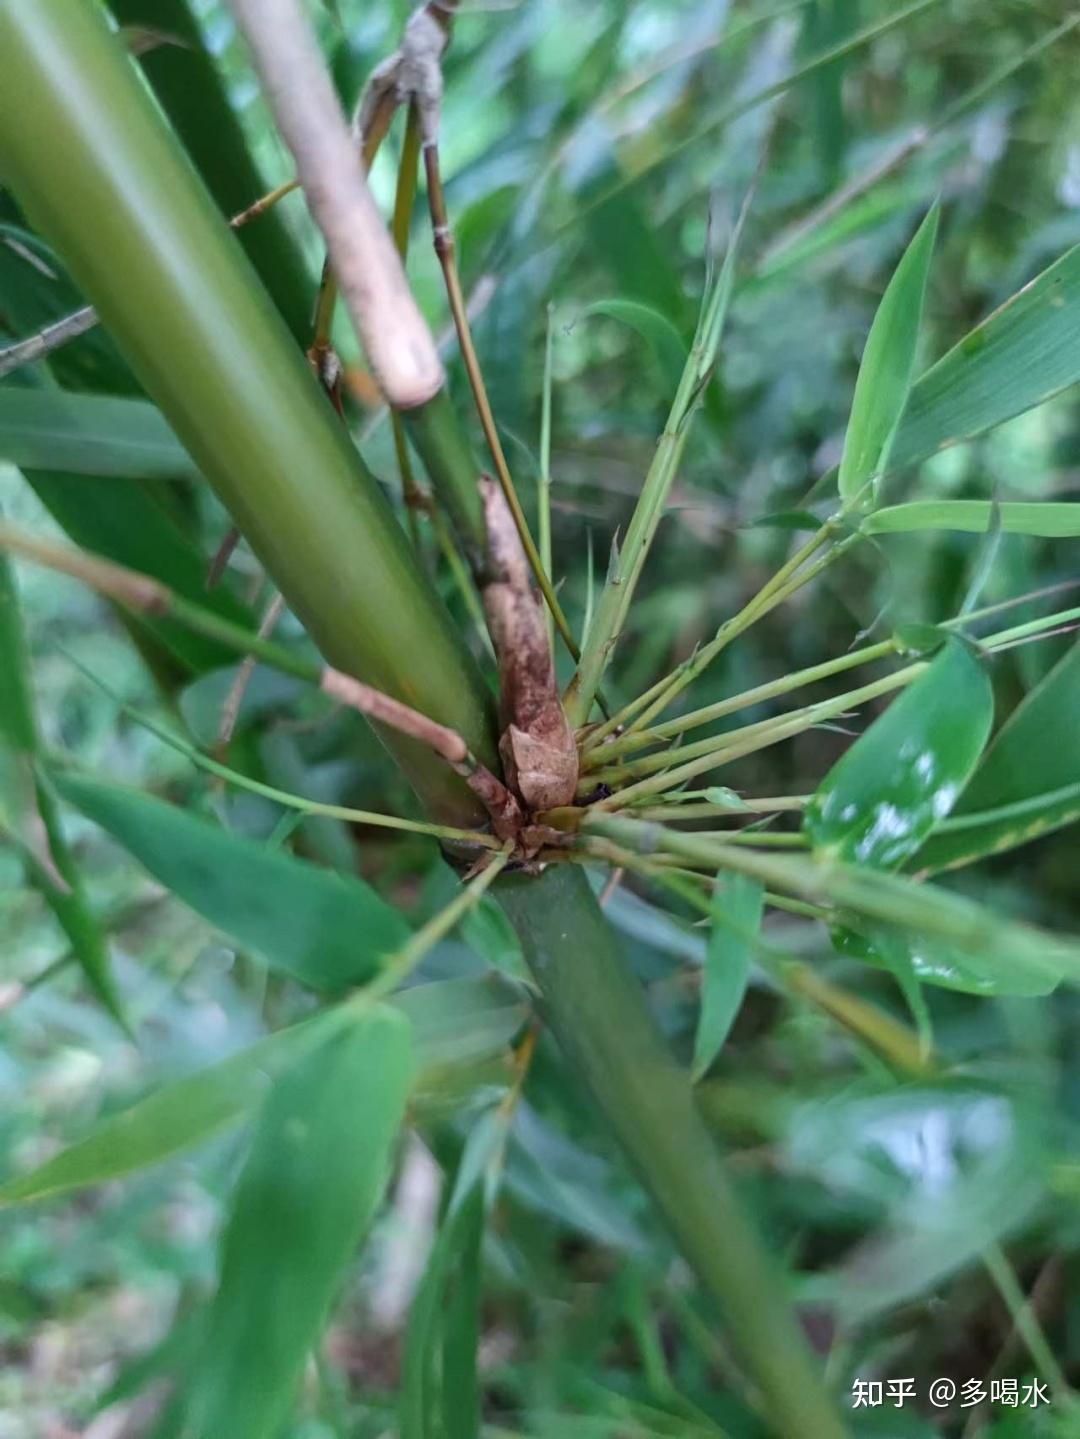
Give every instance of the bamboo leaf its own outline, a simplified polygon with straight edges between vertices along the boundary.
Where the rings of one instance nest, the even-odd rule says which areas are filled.
[[[12,569],[7,554],[0,554],[0,803],[0,835],[9,834],[18,845],[29,882],[40,892],[63,930],[91,988],[123,1029],[129,1029],[113,977],[107,943],[88,899],[76,864],[66,843],[53,795],[39,764],[39,736],[31,684],[29,657]]]
[[[129,789],[73,775],[59,775],[55,781],[60,794],[105,829],[168,889],[205,919],[262,955],[272,967],[316,989],[333,992],[370,979],[379,969],[381,959],[404,942],[409,932],[404,919],[361,880],[328,872],[225,831],[178,808]]]
[[[645,339],[661,369],[666,383],[673,394],[677,387],[687,358],[687,347],[678,329],[667,316],[653,307],[634,300],[614,298],[595,301],[582,311],[580,318],[585,320],[597,314],[613,319],[633,330]]]
[[[874,495],[873,482],[887,464],[892,441],[908,400],[928,273],[938,226],[939,211],[936,204],[926,216],[905,252],[884,293],[869,334],[861,362],[839,472],[839,493],[846,506],[858,503],[870,508]]]
[[[713,895],[712,922],[702,979],[701,1009],[696,1032],[692,1072],[695,1082],[701,1080],[714,1062],[725,1042],[742,1003],[752,966],[754,939],[759,931],[763,914],[764,887],[757,881],[742,875],[730,875],[718,879]]]
[[[1043,969],[1022,962],[1006,965],[984,962],[979,954],[973,955],[927,935],[879,924],[855,921],[833,928],[832,939],[837,952],[883,968],[894,974],[906,994],[911,986],[928,984],[958,992],[986,996],[1040,997],[1052,992],[1056,985],[1056,977]]]
[[[928,840],[912,861],[919,869],[936,870],[965,864],[985,855],[1009,849],[1080,818],[1080,742],[1076,722],[1080,707],[1080,644],[1073,644],[1062,658],[1020,704],[996,736],[964,794],[951,822]]]
[[[318,1339],[349,1262],[382,1197],[393,1146],[402,1120],[413,1071],[409,1024],[395,1012],[378,1008],[304,1057],[275,1083],[263,1106],[237,1188],[223,1241],[219,1287],[209,1312],[203,1342],[187,1380],[189,1432],[204,1439],[234,1434],[239,1439],[264,1439],[277,1434],[287,1414],[307,1355]]]
[[[28,470],[26,478],[40,500],[79,547],[158,578],[177,593],[227,619],[254,627],[250,616],[225,583],[206,591],[207,560],[169,512],[164,487],[153,488],[131,477],[92,481],[77,474]],[[144,614],[130,617],[131,624],[147,632],[181,661],[184,671],[200,672],[232,662],[235,654],[214,639],[195,633],[175,619]]]
[[[0,1184],[0,1206],[45,1200],[119,1179],[157,1164],[196,1145],[244,1118],[269,1081],[334,1032],[349,1017],[346,1007],[335,1007],[258,1041],[217,1064],[164,1085],[128,1107],[99,1121],[90,1133],[33,1170]],[[501,1054],[521,1024],[525,1008],[508,987],[485,978],[438,981],[412,986],[388,1003],[411,1024],[417,1072],[417,1091],[446,1087],[447,1074]]]
[[[154,479],[197,478],[199,473],[160,412],[149,402],[130,398],[72,393],[54,389],[29,389],[9,385],[0,391],[0,459],[30,470],[58,470],[76,474]]]
[[[271,1078],[300,1056],[309,1045],[326,1038],[332,1026],[341,1021],[336,1011],[329,1011],[260,1041],[216,1065],[162,1087],[134,1105],[100,1122],[87,1136],[28,1173],[13,1178],[0,1187],[0,1204],[9,1205],[39,1201],[118,1179],[158,1163],[206,1139],[243,1115]]]
[[[908,858],[952,808],[979,760],[994,717],[992,688],[981,664],[961,641],[953,640],[942,650],[925,671],[850,748],[823,781],[806,810],[804,825],[816,851],[874,868],[895,868]]]
[[[1063,538],[1080,536],[1080,502],[999,502],[975,500],[930,500],[912,502],[880,509],[863,519],[862,528],[865,533],[894,533],[925,530],[948,530],[988,534],[996,507],[1002,532],[1047,538]]]
[[[480,1399],[476,1369],[480,1251],[489,1187],[488,1179],[505,1137],[505,1116],[499,1111],[489,1111],[480,1118],[469,1134],[439,1232],[410,1312],[404,1355],[399,1416],[401,1439],[476,1439],[480,1431]]]
[[[893,469],[917,463],[943,448],[976,435],[1036,406],[1080,379],[1080,349],[1076,342],[1080,302],[1080,244],[1031,281],[929,369],[912,388],[910,400],[889,457]]]

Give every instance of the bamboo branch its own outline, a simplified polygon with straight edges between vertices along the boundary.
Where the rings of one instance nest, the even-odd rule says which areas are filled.
[[[100,321],[97,310],[89,304],[46,327],[37,333],[0,350],[0,379],[25,365],[45,358],[51,353],[96,327]],[[264,214],[280,200],[297,188],[298,181],[290,180],[264,195],[229,220],[230,228],[237,229]]]
[[[325,238],[338,283],[381,389],[394,407],[409,409],[431,400],[444,386],[443,368],[429,330],[414,301],[400,261],[370,193],[354,143],[308,21],[295,0],[229,0],[250,47],[275,119],[294,157],[309,206]]]
[[[440,169],[437,132],[431,130],[424,134],[422,146],[435,249],[442,271],[461,353],[476,408],[500,486],[512,514],[524,551],[553,621],[575,661],[580,660],[580,650],[559,603],[546,567],[533,539],[512,479],[491,408],[468,320],[466,303],[456,261],[456,250],[447,210]],[[421,108],[422,125],[425,111]]]
[[[690,429],[693,414],[712,375],[732,291],[738,246],[754,189],[750,190],[741,208],[720,272],[706,291],[694,341],[654,457],[644,481],[622,548],[613,547],[611,566],[577,670],[564,699],[571,722],[576,727],[587,723],[605,670],[629,614],[632,599],[661,520],[669,494],[676,477]]]
[[[145,729],[196,767],[224,783],[257,795],[287,809],[298,811],[303,817],[336,819],[355,824],[432,837],[458,845],[486,849],[498,848],[501,841],[489,834],[311,799],[256,780],[216,760],[132,704],[105,682],[99,674],[82,664],[76,656],[68,652],[67,657],[91,682],[106,693],[114,704],[134,723]],[[68,755],[52,756],[62,763],[69,763]]]
[[[96,556],[45,541],[0,520],[0,547],[41,565],[69,575],[136,613],[176,619],[194,630],[283,671],[315,684],[326,694],[381,725],[417,741],[442,758],[464,780],[486,809],[499,838],[516,835],[521,825],[521,812],[511,792],[473,755],[461,735],[394,698],[332,667],[303,659],[287,649],[183,598],[158,580]]]

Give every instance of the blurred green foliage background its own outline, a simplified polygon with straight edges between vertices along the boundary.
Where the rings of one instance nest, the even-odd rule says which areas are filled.
[[[706,277],[757,177],[722,359],[608,684],[618,705],[688,654],[782,562],[792,532],[760,518],[806,510],[838,461],[860,353],[882,289],[914,227],[936,196],[944,205],[924,324],[924,366],[1080,238],[1080,27],[1057,34],[1075,12],[1064,0],[935,0],[901,8],[874,0],[464,1],[447,61],[442,150],[449,202],[490,394],[527,504],[534,498],[545,331],[550,307],[554,358],[554,550],[563,603],[579,628],[653,451]],[[831,1305],[848,1320],[829,1361],[838,1383],[860,1373],[973,1378],[1038,1369],[982,1256],[1000,1240],[1066,1378],[1080,1383],[1078,1001],[1068,990],[1039,1001],[925,990],[928,1023],[950,1080],[903,1081],[820,1013],[758,977],[707,1088],[708,1113],[729,1144],[770,1244],[799,1265],[806,1300]],[[710,1316],[602,1129],[544,1040],[512,1128],[504,1187],[485,1241],[481,1376],[489,1433],[539,1436],[755,1434]],[[41,1161],[104,1113],[227,1054],[304,1009],[298,996],[175,902],[86,820],[68,829],[115,942],[118,977],[141,1037],[137,1051],[87,998],[49,912],[0,846],[0,1147],[6,1172]],[[215,1238],[240,1147],[233,1133],[145,1174],[72,1200],[0,1216],[0,1439],[114,1439],[148,1432],[162,1337],[212,1280]],[[274,837],[279,812],[256,797],[223,793],[130,719],[84,668],[126,700],[170,714],[114,613],[73,583],[24,566],[19,576],[46,739],[98,771],[151,788],[257,838]],[[490,1088],[473,1072],[425,1115],[306,1386],[291,1439],[389,1434],[404,1317],[435,1222],[439,1188]],[[889,536],[859,550],[721,657],[694,695],[698,705],[845,650],[858,635],[955,615],[979,566],[980,537],[945,533]],[[241,712],[231,762],[305,795],[400,812],[412,804],[364,729],[285,678],[258,670]],[[1080,411],[1071,392],[889,481],[889,497],[1080,499]],[[691,916],[665,913],[627,881],[606,906],[679,1051],[689,1053],[705,937]],[[356,867],[419,919],[448,899],[453,883],[434,846],[307,819],[294,838],[300,851],[344,872]],[[955,882],[1012,915],[1075,932],[1080,912],[1075,828],[1004,855]],[[371,68],[393,48],[409,7],[389,0],[327,0],[315,10],[342,96],[351,103]],[[198,7],[268,188],[291,174],[222,4]],[[745,761],[729,782],[757,794],[805,794],[843,750],[861,718],[839,733],[823,728]],[[1076,580],[1076,543],[1000,536],[982,602]],[[428,961],[429,978],[522,972],[514,940],[497,908],[484,904]],[[1064,1401],[1037,1412],[973,1410],[955,1424],[882,1409],[858,1433],[1016,1435],[1074,1433]],[[888,977],[832,954],[827,934],[774,917],[769,937],[906,1020],[905,1000]],[[337,332],[364,454],[397,497],[390,428],[373,409],[345,321]],[[1012,651],[994,669],[999,720],[1070,643],[1066,635]],[[79,300],[61,276],[20,277],[21,313],[0,312],[15,339]],[[210,745],[234,667],[182,684],[175,703],[193,737]],[[416,217],[409,275],[438,332],[449,322],[425,217]],[[119,359],[98,333],[70,346],[67,386],[113,390]],[[50,494],[0,469],[3,513],[45,530]],[[203,491],[176,497],[183,522],[210,554],[228,521]],[[315,280],[322,251],[295,195],[280,211]],[[881,33],[755,104],[804,62],[875,26]],[[393,202],[396,131],[372,178],[385,209]],[[242,548],[233,573],[253,603],[263,579]],[[452,392],[466,413],[467,386],[448,345]],[[449,605],[469,624],[449,574],[439,574]]]

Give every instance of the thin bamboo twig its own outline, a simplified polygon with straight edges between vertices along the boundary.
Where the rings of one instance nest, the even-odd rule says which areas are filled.
[[[416,931],[402,948],[389,958],[376,977],[344,1003],[352,1008],[365,1008],[392,994],[439,942],[447,936],[479,901],[495,881],[511,858],[512,846],[505,843],[498,852],[485,858],[483,869],[463,885],[461,892],[446,906]]]
[[[608,759],[684,733],[688,730],[843,671],[894,654],[903,653],[904,645],[894,637],[850,652],[831,661],[799,670],[716,703],[642,730],[634,729],[609,738],[613,731],[653,700],[669,682],[670,676],[666,676],[628,705],[609,722],[588,733],[582,748],[584,769],[602,762],[598,750]],[[941,622],[939,628],[956,631],[999,612],[1075,587],[1080,581],[1070,580],[1040,588]]]
[[[45,358],[56,350],[96,327],[100,318],[94,306],[86,305],[32,335],[0,350],[0,379],[25,365]],[[268,192],[229,220],[230,227],[237,229],[264,214],[283,198],[297,188],[299,182],[293,179]]]
[[[742,205],[719,273],[707,289],[693,342],[657,448],[645,478],[622,547],[613,546],[610,568],[577,670],[566,693],[565,703],[570,721],[576,728],[587,723],[604,673],[626,621],[637,585],[653,542],[689,436],[693,415],[713,372],[734,281],[735,260],[754,191],[752,186]]]
[[[833,546],[815,561],[811,558],[833,532],[832,522],[827,522],[737,614],[722,624],[711,641],[700,648],[656,688],[655,698],[636,715],[627,730],[636,731],[647,727],[655,717],[674,702],[735,639],[825,571],[863,537],[856,532]]]
[[[295,0],[229,0],[250,47],[271,109],[295,160],[308,203],[324,235],[337,281],[381,388],[393,406],[406,409],[422,405],[441,391],[445,376],[433,339],[409,288],[399,258],[372,197],[348,127],[308,20]]]
[[[324,693],[395,731],[420,742],[449,764],[483,803],[501,839],[520,823],[520,813],[514,796],[469,749],[461,734],[431,719],[398,700],[330,666],[304,659],[287,649],[186,600],[155,579],[84,552],[52,544],[0,520],[0,546],[44,566],[68,574],[110,598],[139,613],[172,618],[245,654],[254,656],[273,667],[317,685]]]
[[[713,768],[777,743],[893,690],[908,685],[926,671],[928,662],[920,660],[877,680],[842,695],[717,737],[666,755],[649,756],[623,768],[633,774],[693,754],[698,756],[648,779],[641,780],[596,803],[596,809],[609,811],[622,808],[642,797],[661,793]],[[1021,624],[981,640],[982,646],[993,654],[1028,640],[1047,637],[1080,619],[1080,607]],[[591,772],[591,785],[602,779],[604,770]]]
[[[152,734],[163,743],[185,757],[195,767],[233,787],[245,790],[289,809],[298,811],[305,817],[338,819],[350,823],[427,836],[459,845],[490,849],[499,848],[500,840],[486,833],[389,815],[307,798],[258,781],[216,760],[129,702],[69,651],[67,657],[88,679],[104,692],[131,721]],[[51,758],[63,764],[73,763],[65,753]]]
[[[551,457],[554,303],[549,303],[547,310],[540,435],[540,467],[538,481],[538,541],[541,565],[550,582],[553,582],[551,519]],[[549,643],[554,654],[554,623],[550,608],[547,615]]]
[[[472,335],[456,260],[456,249],[447,210],[440,168],[437,132],[423,133],[422,147],[435,250],[439,260],[462,356],[476,408],[500,486],[507,501],[532,572],[556,627],[575,661],[580,660],[580,650],[562,610],[516,492],[491,408]],[[423,111],[420,122],[425,123]]]
[[[336,363],[332,358],[332,330],[339,290],[329,254],[324,261],[314,311],[312,342],[308,353],[317,374],[327,390],[336,392],[339,376]],[[392,103],[386,102],[371,109],[365,118],[365,127],[354,137],[358,144],[365,175],[369,172],[382,143],[389,131],[395,107]],[[353,128],[355,133],[359,128],[359,114]]]
[[[244,699],[255,671],[257,659],[249,654],[242,660],[237,674],[222,706],[215,746],[215,751],[222,761],[226,760]],[[259,639],[271,637],[285,609],[284,598],[279,592],[274,594],[262,617],[256,633]]]
[[[420,128],[417,107],[413,102],[409,107],[400,158],[391,227],[392,238],[404,264],[407,258],[411,220],[416,196],[420,145]],[[415,548],[420,549],[421,542],[419,516],[426,503],[414,475],[403,423],[399,414],[392,410],[391,417],[394,448],[400,476],[408,528]]]

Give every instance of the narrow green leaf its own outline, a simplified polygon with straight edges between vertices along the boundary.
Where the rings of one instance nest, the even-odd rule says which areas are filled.
[[[702,978],[701,1009],[696,1033],[692,1071],[695,1082],[703,1078],[720,1052],[743,1001],[753,961],[753,941],[759,931],[763,914],[764,888],[761,883],[746,876],[733,874],[719,877],[713,895],[712,923]]]
[[[1076,722],[1080,711],[1080,644],[1074,644],[1015,710],[995,738],[969,784],[950,824],[922,847],[912,863],[919,869],[932,871],[966,864],[987,854],[1005,851],[1080,818],[1080,734]]]
[[[229,833],[180,809],[127,788],[65,773],[55,778],[60,794],[105,829],[168,889],[216,927],[262,955],[272,967],[316,989],[333,992],[370,979],[378,971],[381,959],[405,942],[409,931],[404,919],[361,880],[329,872]]]
[[[0,672],[3,676],[3,683],[0,687],[0,745],[25,753],[33,753],[37,746],[36,726],[31,692],[29,660],[10,557],[5,552],[0,554]]]
[[[151,403],[136,399],[66,392],[54,389],[29,389],[9,385],[0,390],[0,458],[22,468],[66,471],[79,474],[150,479],[198,478],[198,471],[161,414]]]
[[[595,301],[582,311],[580,318],[585,319],[595,315],[607,316],[629,327],[646,340],[658,363],[671,393],[677,388],[687,357],[687,346],[681,334],[669,318],[658,310],[638,301],[613,298]]]
[[[926,984],[958,992],[985,996],[1040,997],[1051,993],[1057,985],[1057,976],[1045,969],[1019,961],[1006,964],[985,961],[980,953],[969,953],[926,935],[881,924],[853,921],[833,928],[832,939],[838,953],[880,966],[894,974],[904,990]]]
[[[491,1110],[481,1117],[469,1134],[438,1235],[410,1312],[404,1355],[399,1414],[400,1439],[477,1439],[480,1423],[480,1400],[476,1371],[480,1244],[487,1204],[488,1178],[505,1137],[505,1115]]]
[[[100,1121],[89,1134],[33,1170],[0,1184],[0,1206],[36,1202],[106,1183],[145,1169],[200,1143],[243,1118],[270,1080],[349,1019],[349,1010],[339,1005],[258,1041],[217,1064],[163,1086],[127,1108]],[[520,1026],[526,1009],[505,983],[471,978],[419,984],[399,993],[389,1004],[407,1019],[412,1027],[418,1091],[446,1090],[449,1075],[503,1053]]]
[[[1029,283],[947,353],[916,382],[890,454],[893,469],[919,462],[943,448],[976,435],[1036,406],[1080,380],[1080,349],[1075,342],[1080,315],[1080,244]]]
[[[101,1121],[86,1138],[68,1147],[39,1167],[0,1186],[0,1204],[9,1205],[39,1201],[118,1179],[156,1164],[199,1143],[241,1117],[271,1078],[314,1043],[323,1040],[341,1017],[333,1009],[259,1041],[216,1065],[164,1086],[128,1108]]]
[[[939,210],[936,204],[926,216],[905,252],[884,293],[869,334],[861,362],[839,472],[839,492],[845,505],[860,504],[869,508],[873,501],[873,482],[888,463],[891,444],[908,399],[928,274],[937,231]]]
[[[894,533],[925,530],[949,530],[973,533],[988,533],[995,502],[975,500],[932,500],[912,502],[883,508],[866,517],[861,528],[868,533]],[[997,502],[1001,532],[1048,538],[1080,537],[1080,502]]]
[[[38,763],[39,739],[31,682],[29,657],[10,560],[0,554],[0,835],[9,834],[18,846],[29,882],[40,892],[63,930],[91,988],[123,1029],[128,1027],[112,975],[107,943],[89,902],[76,864],[66,842],[54,798]]]
[[[950,812],[975,767],[986,742],[994,715],[991,684],[980,662],[962,642],[954,639],[851,747],[827,775],[805,811],[805,827],[817,851],[874,868],[895,868],[916,851],[929,832]]]
[[[272,1439],[286,1418],[309,1350],[317,1342],[348,1265],[381,1200],[412,1077],[409,1023],[389,1009],[377,1009],[306,1056],[275,1083],[263,1106],[237,1188],[223,1241],[219,1288],[208,1315],[204,1342],[188,1377],[187,1418],[192,1439]]]

